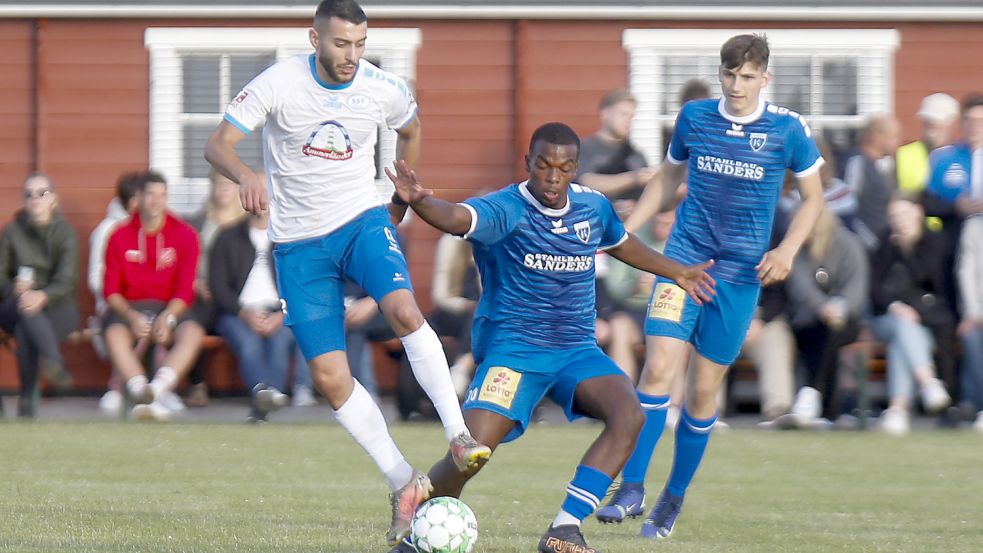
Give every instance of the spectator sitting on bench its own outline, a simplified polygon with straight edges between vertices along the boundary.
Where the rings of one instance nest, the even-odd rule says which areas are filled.
[[[887,344],[887,375],[890,407],[881,415],[880,422],[883,431],[897,435],[906,434],[910,428],[909,415],[915,382],[920,387],[923,407],[930,412],[940,411],[950,404],[950,395],[936,374],[941,374],[952,387],[956,384],[952,351],[955,335],[955,322],[952,316],[946,283],[947,261],[944,235],[928,230],[922,205],[897,196],[888,204],[889,232],[882,237],[879,248],[872,257],[871,293],[873,312],[872,329],[877,339]]]
[[[192,227],[167,211],[167,183],[159,173],[147,172],[138,180],[138,212],[113,232],[107,243],[103,292],[109,308],[103,329],[110,360],[125,382],[125,392],[134,405],[133,418],[148,420],[167,420],[172,412],[157,399],[172,391],[188,372],[198,355],[204,334],[201,324],[189,317],[189,307],[194,298],[193,285],[199,254],[198,238]],[[150,383],[137,351],[141,343],[149,348],[158,345],[170,347]]]
[[[36,415],[35,396],[42,356],[46,364],[45,377],[58,387],[72,387],[72,376],[65,368],[58,344],[77,328],[79,316],[76,301],[76,285],[78,277],[78,244],[75,232],[57,209],[57,198],[50,179],[44,174],[29,175],[23,185],[24,208],[16,213],[14,220],[5,227],[0,242],[0,327],[17,340],[16,355],[20,379],[18,416],[32,418]]]
[[[219,232],[210,255],[209,285],[217,311],[216,330],[226,341],[237,358],[239,373],[249,389],[252,397],[252,408],[247,418],[248,422],[265,422],[269,413],[286,405],[290,399],[282,392],[287,388],[289,365],[294,347],[294,339],[290,330],[283,324],[284,318],[277,289],[275,270],[271,252],[272,244],[267,234],[268,212],[264,211],[259,215],[251,215],[238,224]]]

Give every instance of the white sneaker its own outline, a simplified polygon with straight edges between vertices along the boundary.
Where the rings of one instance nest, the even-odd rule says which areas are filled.
[[[298,386],[293,390],[292,405],[294,407],[308,407],[315,406],[318,404],[312,389],[307,386]]]
[[[99,403],[99,409],[104,412],[115,415],[119,415],[123,408],[123,394],[118,390],[109,390],[101,396]]]
[[[146,422],[168,422],[171,418],[172,412],[158,402],[147,404],[141,404],[135,405],[131,411],[131,416],[134,420]]]
[[[907,435],[910,431],[910,416],[909,412],[903,409],[892,407],[883,411],[879,419],[879,423],[881,430],[887,434],[895,436],[902,436]]]
[[[186,410],[186,407],[184,403],[178,395],[172,391],[168,390],[162,390],[156,397],[155,402],[160,404],[162,406],[171,411],[177,412]]]
[[[983,411],[979,411],[973,425],[973,429],[978,432],[983,433]]]
[[[936,413],[941,411],[951,404],[951,398],[941,381],[937,378],[932,378],[921,387],[921,394],[922,404],[926,411],[930,413]]]
[[[792,415],[802,423],[807,423],[819,418],[822,413],[822,397],[820,392],[814,388],[807,386],[803,386],[798,391],[790,413]]]

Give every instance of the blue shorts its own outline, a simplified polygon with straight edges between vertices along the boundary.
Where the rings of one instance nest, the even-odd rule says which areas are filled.
[[[579,383],[592,378],[610,375],[617,375],[627,378],[617,365],[594,344],[562,350],[549,351],[533,346],[521,346],[492,348],[480,362],[466,396],[463,409],[483,409],[497,413],[516,422],[516,426],[504,437],[503,442],[509,442],[521,436],[528,427],[532,413],[543,397],[547,396],[564,409],[567,417],[571,421],[590,414],[577,411],[574,405],[576,388]]]
[[[360,286],[379,303],[386,294],[401,289],[412,290],[407,264],[398,243],[396,231],[385,208],[378,207],[369,210],[327,235],[298,241],[276,244],[273,250],[276,268],[278,289],[285,314],[285,324],[291,328],[306,359],[310,360],[327,352],[345,349],[344,312],[344,295],[345,277],[349,278]]]
[[[693,344],[698,353],[711,361],[724,365],[731,365],[738,356],[757,306],[760,286],[755,284],[739,284],[717,281],[715,297],[708,303],[697,305],[684,290],[668,279],[658,276],[652,291],[645,322],[645,334],[649,336],[663,336],[676,338]]]

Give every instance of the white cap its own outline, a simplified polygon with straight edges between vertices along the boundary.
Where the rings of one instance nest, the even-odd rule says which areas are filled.
[[[924,98],[920,108],[916,115],[925,120],[942,123],[948,122],[956,118],[959,114],[960,110],[960,106],[957,100],[948,94],[942,93],[934,93]]]

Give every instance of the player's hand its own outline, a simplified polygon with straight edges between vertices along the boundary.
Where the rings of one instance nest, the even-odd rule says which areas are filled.
[[[246,211],[255,214],[259,214],[268,209],[269,203],[267,188],[265,179],[253,172],[249,172],[246,176],[240,178],[239,192],[241,204]]]
[[[394,162],[395,174],[386,166],[385,172],[394,185],[396,194],[405,202],[411,205],[427,197],[433,195],[433,191],[422,187],[415,172],[409,168],[405,161],[401,160]]]
[[[794,257],[793,253],[787,251],[780,246],[767,252],[756,267],[758,277],[763,287],[786,279],[791,269]]]
[[[161,344],[168,344],[171,340],[173,332],[171,325],[174,320],[174,316],[164,313],[160,313],[155,319],[152,326],[151,337],[154,343]]]
[[[689,296],[699,305],[711,301],[715,293],[714,289],[716,282],[706,271],[714,265],[714,261],[710,260],[701,264],[686,266],[675,280],[677,285],[686,291]]]

